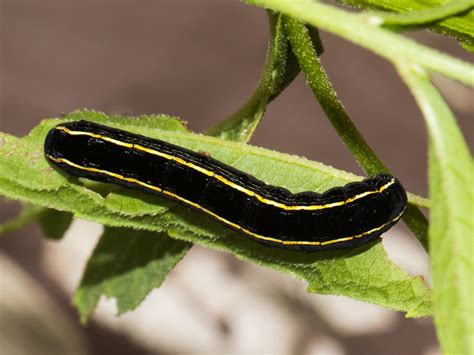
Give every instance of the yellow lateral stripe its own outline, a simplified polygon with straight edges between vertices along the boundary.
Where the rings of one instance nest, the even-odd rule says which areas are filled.
[[[341,242],[353,240],[355,238],[352,236],[349,237],[341,238],[333,240],[326,241],[321,243],[321,245],[327,245],[339,243]]]
[[[58,163],[66,163],[66,164],[79,169],[91,172],[99,173],[114,177],[115,178],[129,182],[135,183],[148,188],[160,192],[164,192],[161,188],[148,184],[133,178],[129,178],[119,174],[100,169],[82,166],[74,163],[64,158],[56,158],[52,156],[48,155],[48,158]]]
[[[162,157],[166,159],[175,161],[180,164],[191,168],[208,176],[213,177],[228,186],[255,198],[265,204],[273,206],[286,210],[307,210],[312,211],[325,209],[344,205],[369,195],[373,194],[377,194],[382,192],[395,183],[395,179],[392,178],[389,182],[384,185],[377,190],[365,192],[354,196],[342,201],[338,201],[322,205],[288,205],[272,200],[266,198],[246,188],[235,183],[220,175],[185,160],[181,158],[177,157],[135,144],[122,142],[112,138],[84,131],[72,131],[66,127],[60,126],[55,128],[61,130],[71,135],[84,135],[103,140],[117,145],[139,150],[144,152]]]
[[[284,245],[308,245],[313,246],[334,244],[361,238],[365,236],[380,230],[389,225],[395,222],[400,218],[403,213],[403,210],[399,215],[392,220],[384,224],[383,225],[357,235],[341,238],[330,240],[324,242],[320,242],[314,241],[315,242],[307,241],[287,241],[269,237],[259,235],[241,227],[239,229],[245,233],[255,238],[263,240],[275,242]]]
[[[156,186],[148,184],[133,178],[129,178],[119,174],[95,168],[85,167],[72,162],[64,158],[58,158],[48,155],[47,157],[57,163],[64,163],[78,169],[93,172],[99,173],[114,177],[118,179],[137,184],[172,197],[198,209],[231,226],[257,239],[274,242],[284,245],[311,245],[315,246],[320,245],[326,245],[338,243],[362,237],[382,229],[386,226],[398,220],[402,216],[403,211],[395,218],[389,222],[365,232],[354,236],[347,237],[321,242],[313,241],[315,242],[307,241],[287,241],[275,238],[263,236],[252,232],[247,229],[243,228],[239,225],[228,220],[205,208],[198,204],[173,193],[162,189]]]

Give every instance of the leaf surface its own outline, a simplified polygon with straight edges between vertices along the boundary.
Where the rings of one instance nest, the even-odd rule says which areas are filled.
[[[0,193],[8,197],[32,202],[43,206],[71,212],[76,216],[111,226],[159,232],[168,231],[172,237],[226,251],[252,262],[296,276],[306,281],[312,290],[321,293],[343,295],[403,311],[414,317],[430,315],[431,309],[431,298],[430,291],[419,277],[411,277],[389,260],[380,243],[375,243],[351,250],[311,253],[298,252],[266,247],[244,236],[225,227],[206,216],[188,208],[163,199],[157,196],[153,204],[158,210],[155,214],[150,206],[143,207],[141,203],[130,203],[130,199],[139,199],[146,195],[128,196],[122,200],[123,189],[113,189],[106,194],[97,192],[90,186],[83,185],[83,179],[73,178],[50,167],[42,154],[44,138],[49,129],[66,120],[82,118],[160,139],[197,151],[205,151],[215,158],[251,174],[268,183],[285,187],[295,192],[306,191],[321,192],[329,188],[361,179],[355,175],[306,159],[240,143],[226,141],[211,137],[189,133],[181,129],[159,129],[137,124],[137,119],[109,116],[93,112],[86,111],[74,113],[62,119],[45,120],[26,137],[21,139],[4,135],[4,143],[0,150]],[[4,167],[11,166],[17,160],[29,168],[22,171],[23,179],[19,179],[18,172]],[[121,204],[120,211],[109,208],[108,200],[112,197]]]
[[[74,295],[74,302],[80,313],[81,321],[85,322],[92,313],[101,295],[116,299],[119,314],[137,307],[153,289],[159,287],[167,275],[183,257],[189,248],[190,244],[185,242],[170,238],[164,233],[157,233],[146,231],[133,230],[128,228],[114,228],[106,227],[88,263],[79,287]]]

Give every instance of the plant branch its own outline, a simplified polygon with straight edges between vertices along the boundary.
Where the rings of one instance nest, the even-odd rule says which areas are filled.
[[[394,60],[415,63],[435,72],[456,80],[474,88],[474,76],[465,74],[474,72],[474,65],[435,50],[424,46],[390,31],[370,24],[365,13],[359,14],[350,13],[322,3],[309,0],[295,0],[291,1],[277,0],[247,0],[248,3],[271,9],[301,20],[307,23],[340,36],[356,44],[366,48],[393,62]]]
[[[381,161],[370,147],[358,130],[348,115],[332,86],[331,82],[323,68],[319,59],[316,54],[311,40],[303,23],[297,20],[285,16],[286,30],[294,52],[299,62],[301,69],[305,75],[308,83],[315,96],[320,103],[328,118],[345,145],[349,148],[358,163],[368,174],[373,176],[381,172],[388,172],[387,168]],[[427,250],[428,246],[427,237],[427,221],[423,214],[414,206],[411,204],[405,213],[403,218],[405,222]]]

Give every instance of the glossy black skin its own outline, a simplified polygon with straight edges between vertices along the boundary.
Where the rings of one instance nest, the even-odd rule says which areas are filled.
[[[352,247],[365,243],[378,237],[395,223],[390,222],[405,210],[407,202],[405,190],[398,181],[382,192],[366,196],[345,205],[313,211],[287,211],[263,203],[215,179],[176,162],[151,154],[120,146],[90,136],[72,136],[60,130],[52,129],[45,140],[45,154],[56,158],[63,157],[81,166],[92,167],[117,173],[156,186],[185,198],[246,229],[257,234],[283,240],[310,241],[325,241],[357,235],[388,223],[383,229],[353,240],[324,246],[284,245],[252,238],[267,245],[307,251]],[[178,157],[221,175],[240,186],[244,186],[266,198],[289,205],[302,205],[325,204],[346,199],[363,192],[376,190],[391,180],[393,176],[385,174],[331,189],[323,193],[306,192],[294,194],[284,188],[268,185],[245,173],[220,162],[208,156],[159,140],[153,139],[86,121],[78,121],[59,125],[75,131],[86,131],[116,139],[124,142],[136,144]],[[144,187],[102,174],[81,170],[62,163],[51,162],[72,175],[120,185],[150,193],[158,193]]]

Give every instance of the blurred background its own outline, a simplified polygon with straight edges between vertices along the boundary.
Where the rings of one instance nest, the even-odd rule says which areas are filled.
[[[95,315],[87,326],[79,325],[77,314],[71,304],[71,296],[100,233],[101,225],[76,220],[62,241],[44,241],[36,224],[0,238],[0,354],[109,354],[216,353],[322,354],[439,354],[433,323],[428,319],[405,319],[402,314],[346,298],[308,294],[302,282],[236,259],[231,255],[195,246],[160,288],[152,292],[138,309],[116,318],[114,300],[102,300]],[[202,131],[230,114],[246,101],[257,84],[264,61],[268,36],[267,18],[263,10],[232,0],[197,1],[19,0],[0,0],[0,131],[23,136],[43,118],[56,117],[79,108],[89,108],[112,114],[140,114],[163,113],[180,116],[188,122],[191,130]],[[426,134],[422,118],[412,98],[390,64],[367,51],[324,32],[322,37],[325,48],[323,63],[345,107],[374,150],[410,191],[426,196]],[[328,122],[301,75],[278,99],[272,102],[251,144],[299,155],[356,173],[363,174]],[[391,259],[411,274],[423,275],[429,283],[427,256],[403,224],[388,232],[384,244]],[[434,79],[450,104],[471,147],[474,141],[472,90],[440,77]],[[427,32],[408,34],[418,41],[468,60],[473,60],[454,40]],[[0,200],[0,222],[16,216],[20,204]]]

